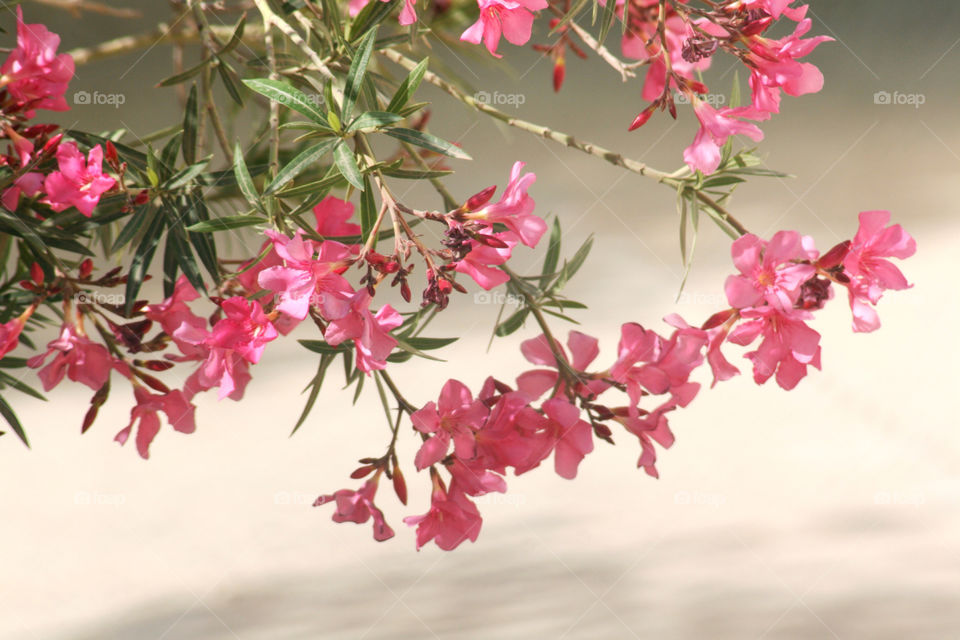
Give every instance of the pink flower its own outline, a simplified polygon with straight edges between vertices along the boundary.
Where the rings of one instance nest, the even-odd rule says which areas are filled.
[[[492,235],[507,246],[501,247],[495,247],[470,238],[469,242],[472,248],[466,256],[455,263],[455,271],[466,274],[475,280],[483,289],[489,290],[506,282],[511,278],[504,271],[494,267],[504,264],[510,259],[513,249],[519,241],[515,233],[509,232],[503,232]]]
[[[715,314],[700,328],[691,327],[678,314],[670,314],[664,319],[667,323],[679,329],[703,336],[707,341],[707,349],[706,356],[713,375],[712,389],[718,382],[727,380],[739,374],[739,370],[726,359],[720,348],[725,341],[733,323],[738,317],[732,309]]]
[[[448,492],[440,485],[435,486],[431,499],[431,507],[425,515],[403,518],[406,524],[417,527],[417,550],[433,539],[442,550],[452,550],[468,539],[474,543],[479,535],[482,519],[475,505],[453,481]]]
[[[90,217],[102,194],[113,188],[116,182],[113,178],[102,174],[102,165],[103,153],[99,144],[91,149],[86,161],[74,142],[68,142],[58,145],[57,158],[60,170],[51,173],[45,178],[44,189],[47,194],[43,201],[56,211],[61,211],[74,205],[83,215]]]
[[[499,202],[488,205],[477,211],[466,214],[466,219],[477,220],[492,225],[496,223],[502,224],[519,236],[521,242],[530,247],[535,247],[546,230],[546,223],[540,218],[532,213],[535,207],[535,202],[526,192],[536,179],[536,175],[532,173],[520,175],[526,163],[518,161],[513,166],[509,182]]]
[[[625,384],[631,404],[630,416],[638,415],[637,407],[643,394],[659,395],[670,393],[680,407],[690,403],[699,391],[699,383],[689,382],[689,375],[703,362],[702,349],[708,341],[704,332],[697,330],[679,329],[667,340],[635,323],[627,323],[622,326],[617,360],[610,371],[611,378]]]
[[[533,398],[538,398],[546,392],[556,387],[556,395],[564,395],[566,386],[560,378],[555,357],[549,346],[546,336],[542,334],[535,338],[524,341],[521,345],[521,350],[525,358],[533,364],[549,367],[549,369],[539,369],[522,373],[517,379],[517,388]],[[573,370],[583,373],[599,354],[599,348],[597,339],[577,331],[570,331],[567,342],[573,361],[568,359],[566,353],[561,345],[557,344],[557,348]],[[592,380],[586,383],[578,385],[574,392],[581,397],[595,398],[610,386],[600,380]]]
[[[469,389],[458,380],[449,380],[442,389],[437,404],[432,401],[411,415],[411,420],[415,428],[422,433],[432,436],[425,441],[416,455],[415,462],[417,469],[421,470],[437,463],[447,455],[452,440],[456,456],[463,460],[472,460],[477,454],[474,432],[480,428],[487,416],[488,412],[481,402],[474,399]]]
[[[182,391],[176,390],[160,395],[150,393],[147,389],[138,385],[133,389],[137,403],[131,411],[131,420],[127,427],[118,433],[114,439],[122,445],[126,443],[138,419],[139,423],[136,435],[136,445],[139,455],[145,459],[149,459],[149,447],[160,428],[159,411],[165,413],[170,424],[176,430],[183,433],[193,433],[195,429],[195,408]]]
[[[655,478],[659,478],[659,473],[656,467],[657,456],[654,443],[661,445],[665,449],[669,448],[674,444],[675,438],[670,428],[665,414],[677,407],[676,400],[672,398],[652,412],[639,416],[632,417],[628,416],[614,418],[619,422],[630,432],[638,437],[641,445],[641,453],[637,464],[638,468],[643,468],[648,475]]]
[[[354,205],[333,196],[327,196],[313,208],[316,220],[316,231],[323,236],[336,237],[361,235],[361,225],[348,222],[354,212]]]
[[[374,316],[369,309],[371,298],[365,287],[351,296],[349,309],[345,315],[332,321],[328,326],[323,336],[329,345],[336,346],[347,340],[353,340],[357,351],[356,366],[367,373],[384,368],[386,364],[386,359],[397,345],[397,341],[388,332],[402,323],[402,317],[389,305],[384,305]]]
[[[742,275],[728,277],[725,286],[726,295],[732,307],[740,309],[758,306],[764,301],[783,313],[789,313],[793,308],[800,294],[802,285],[815,274],[816,270],[811,264],[798,264],[797,261],[816,257],[816,252],[811,252],[812,240],[802,238],[796,231],[779,231],[767,243],[752,234],[743,235],[733,243],[731,250],[734,264]]]
[[[542,406],[545,418],[544,428],[553,445],[555,468],[556,473],[565,479],[572,479],[576,477],[579,464],[593,449],[593,429],[590,424],[580,419],[580,410],[564,398],[553,398],[544,402]]]
[[[41,189],[44,179],[43,173],[28,171],[14,178],[13,185],[4,190],[0,202],[5,207],[11,211],[16,211],[21,193],[31,197],[37,194]],[[34,155],[34,145],[29,139],[20,135],[10,127],[5,127],[6,136],[12,140],[20,169],[25,169],[30,165]]]
[[[800,8],[788,8],[796,0],[741,0],[741,5],[746,9],[762,10],[769,14],[775,19],[779,19],[782,14],[785,14],[793,20],[801,19],[806,10],[806,5]]]
[[[757,350],[745,355],[753,363],[754,379],[757,384],[762,384],[776,373],[776,381],[783,389],[792,390],[806,374],[808,365],[820,369],[820,334],[806,325],[803,320],[813,316],[808,312],[798,311],[788,316],[781,313],[771,305],[741,311],[744,321],[731,331],[728,338],[730,342],[745,346],[751,344],[759,335],[763,338]]]
[[[292,239],[274,231],[266,232],[273,242],[276,253],[284,262],[284,266],[272,266],[261,271],[258,277],[258,284],[279,294],[278,310],[297,320],[303,320],[307,315],[311,306],[317,306],[327,320],[338,319],[348,312],[353,289],[347,280],[340,274],[345,270],[352,255],[349,248],[337,242],[328,241],[318,244],[302,236],[302,232],[298,230]],[[319,256],[314,257],[319,249]]]
[[[0,325],[0,360],[19,345],[19,338],[28,317],[33,312],[32,308],[20,316]]]
[[[457,485],[468,495],[477,496],[493,492],[506,493],[506,483],[503,478],[484,466],[477,460],[465,461],[454,455],[451,463],[446,467]]]
[[[701,126],[693,143],[684,152],[684,158],[691,170],[698,170],[707,175],[716,171],[721,161],[721,149],[731,135],[742,134],[756,141],[762,140],[764,133],[754,124],[738,119],[740,114],[734,109],[727,107],[718,110],[699,98],[693,97],[693,107]]]
[[[496,52],[502,35],[514,45],[525,45],[530,39],[534,16],[532,12],[547,8],[548,4],[545,0],[478,0],[480,15],[477,21],[466,30],[459,39],[479,45],[482,41],[491,54],[498,58],[502,56]]]
[[[50,391],[67,375],[71,380],[84,384],[95,390],[99,390],[109,377],[113,361],[104,345],[92,342],[87,336],[78,333],[74,325],[70,323],[63,323],[59,338],[49,343],[47,352],[35,356],[26,361],[30,368],[40,368],[49,355],[54,354],[53,360],[37,373],[46,391]]]
[[[197,299],[201,296],[185,276],[181,275],[175,284],[173,294],[160,303],[144,306],[144,315],[149,319],[159,324],[161,328],[174,342],[185,356],[181,359],[204,359],[207,353],[206,349],[202,347],[184,340],[181,335],[194,335],[198,332],[204,332],[207,324],[206,320],[194,314],[190,309],[187,303]]]
[[[210,332],[199,330],[191,326],[184,325],[176,332],[179,339],[206,349],[207,355],[203,365],[188,379],[185,389],[190,398],[199,391],[219,387],[219,400],[229,396],[235,400],[241,399],[246,385],[250,379],[248,365],[258,363],[267,342],[277,338],[277,330],[266,317],[259,303],[236,296],[222,302],[221,307],[225,315],[215,324]]]
[[[851,281],[848,287],[854,330],[860,332],[875,331],[880,325],[879,317],[873,307],[880,299],[884,290],[903,290],[911,286],[898,268],[886,258],[891,257],[906,259],[916,253],[916,241],[898,225],[887,226],[891,214],[887,211],[866,211],[859,214],[860,226],[843,259],[844,273]]]
[[[36,108],[65,112],[69,108],[63,96],[74,73],[74,61],[68,54],[55,54],[60,42],[60,37],[52,33],[43,24],[24,24],[21,7],[17,7],[17,45],[0,68],[0,86],[5,85],[10,94],[26,109],[25,116],[32,119]]]
[[[507,467],[513,467],[517,476],[538,466],[552,451],[553,443],[541,429],[542,417],[529,406],[530,398],[527,394],[516,391],[508,391],[497,398],[480,392],[485,404],[493,404],[490,414],[483,425],[474,435],[478,452],[476,465],[482,468],[494,470],[503,474]]]
[[[824,82],[823,75],[815,65],[808,63],[801,63],[796,60],[810,54],[819,44],[832,40],[828,35],[805,39],[800,38],[809,31],[813,22],[808,19],[800,19],[793,34],[778,40],[758,37],[752,39],[749,46],[751,53],[745,58],[754,70],[758,84],[770,88],[782,88],[788,95],[797,96],[818,92],[822,89]],[[799,10],[803,14],[796,14],[793,19],[802,18],[806,11],[806,6]]]
[[[320,495],[312,506],[320,506],[330,502],[336,502],[336,509],[332,517],[333,521],[338,523],[349,522],[363,524],[372,518],[374,537],[375,541],[384,541],[394,537],[394,531],[385,521],[383,513],[374,503],[374,498],[378,485],[378,477],[365,482],[359,491],[344,489],[337,491],[331,495]]]

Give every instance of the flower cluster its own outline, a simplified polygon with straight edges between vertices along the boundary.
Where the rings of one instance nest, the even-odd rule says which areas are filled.
[[[747,346],[760,339],[759,347],[744,355],[753,366],[754,380],[760,385],[772,377],[785,389],[793,389],[806,374],[808,366],[820,367],[820,335],[806,324],[832,295],[833,284],[848,288],[856,331],[870,331],[879,326],[873,306],[886,289],[903,289],[909,286],[900,271],[887,258],[909,258],[915,251],[915,241],[898,225],[888,226],[889,212],[860,213],[860,227],[855,237],[821,256],[811,240],[793,231],[779,231],[768,242],[748,233],[733,243],[732,258],[738,273],[730,276],[724,286],[731,308],[715,314],[700,327],[691,326],[675,314],[665,319],[674,329],[664,336],[633,322],[622,325],[616,360],[604,369],[590,370],[601,351],[596,338],[571,330],[565,347],[545,333],[522,343],[521,352],[536,368],[518,375],[514,387],[490,377],[475,396],[465,384],[453,379],[444,385],[436,402],[431,401],[409,415],[413,427],[423,440],[413,462],[418,471],[429,470],[431,503],[427,513],[403,519],[416,528],[417,548],[431,541],[447,551],[478,537],[483,520],[474,499],[490,492],[506,492],[508,471],[519,475],[536,468],[552,455],[554,471],[563,478],[575,479],[581,462],[593,451],[596,438],[612,443],[619,431],[637,439],[640,449],[638,467],[657,478],[657,445],[668,449],[675,441],[667,416],[693,402],[701,386],[690,377],[704,363],[710,364],[715,384],[739,373],[720,350],[725,343]],[[359,492],[344,490],[317,500],[317,506],[336,499],[335,521],[366,522],[372,513],[377,541],[394,535],[372,502],[377,480],[384,470],[402,479],[394,453],[379,459],[365,459],[353,477],[376,474]],[[401,501],[406,503],[405,484]]]

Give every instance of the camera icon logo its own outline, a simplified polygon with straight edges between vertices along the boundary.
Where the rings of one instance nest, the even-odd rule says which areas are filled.
[[[892,104],[892,96],[890,92],[884,91],[879,91],[874,94],[874,103],[878,105],[888,105]]]
[[[74,93],[73,98],[74,103],[78,105],[87,105],[91,104],[91,94],[87,91],[78,91]]]

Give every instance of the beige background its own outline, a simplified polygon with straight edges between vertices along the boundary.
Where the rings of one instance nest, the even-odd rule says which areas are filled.
[[[371,395],[352,408],[335,372],[307,425],[288,439],[316,360],[290,340],[271,344],[243,403],[201,401],[195,435],[160,432],[148,463],[110,440],[127,422],[130,401],[119,384],[92,431],[80,438],[79,422],[89,391],[64,384],[44,403],[21,400],[17,406],[34,442],[32,452],[4,437],[0,541],[0,639],[218,638],[946,638],[960,635],[960,445],[955,414],[957,389],[956,198],[960,143],[957,125],[958,9],[938,2],[819,2],[814,2],[815,30],[838,38],[812,56],[828,76],[822,94],[786,101],[760,148],[770,166],[797,175],[793,180],[757,180],[742,188],[731,208],[758,235],[789,227],[813,235],[824,250],[855,232],[857,211],[885,207],[918,238],[919,254],[903,266],[915,289],[882,300],[880,333],[852,336],[848,309],[841,299],[819,315],[825,363],[791,394],[741,377],[701,396],[672,419],[678,443],[660,458],[661,481],[634,469],[638,448],[626,438],[587,457],[575,482],[564,481],[545,468],[509,481],[509,494],[480,499],[485,524],[479,540],[448,555],[431,547],[418,553],[401,517],[426,510],[426,479],[408,471],[412,506],[402,510],[385,493],[381,502],[398,536],[386,544],[373,543],[368,526],[333,525],[330,510],[309,507],[316,496],[348,485],[354,459],[382,451],[388,436],[380,407]],[[573,243],[594,231],[596,251],[568,292],[592,308],[579,315],[584,330],[601,338],[603,360],[612,361],[620,322],[635,321],[663,330],[660,317],[675,310],[695,322],[715,311],[729,266],[727,238],[705,224],[684,299],[674,304],[681,272],[672,194],[596,160],[477,119],[440,94],[426,92],[436,103],[435,133],[461,142],[478,159],[450,182],[461,197],[504,179],[514,158],[525,159],[539,179],[532,191],[541,214],[559,215]],[[494,68],[436,52],[480,89],[525,96],[518,113],[670,169],[696,130],[688,112],[674,128],[664,119],[628,136],[624,127],[641,107],[638,84],[622,86],[596,61],[570,61],[567,85],[558,97],[549,92],[549,64],[504,43],[518,78],[507,82]],[[415,402],[425,402],[453,375],[476,387],[488,373],[508,380],[524,366],[517,346],[534,328],[485,348],[497,307],[474,303],[471,293],[440,319],[432,335],[463,335],[444,363],[413,361],[395,370]],[[157,49],[79,71],[74,89],[124,92],[124,109],[77,107],[59,121],[95,130],[121,118],[140,133],[167,125],[171,94],[147,89],[168,69],[168,51]],[[72,46],[122,34],[129,25],[106,19],[90,30],[28,2],[28,19],[45,20]],[[924,95],[922,108],[874,104],[873,93],[881,90]],[[434,206],[429,190],[408,194],[410,204]],[[523,250],[514,261],[533,270],[540,254]]]

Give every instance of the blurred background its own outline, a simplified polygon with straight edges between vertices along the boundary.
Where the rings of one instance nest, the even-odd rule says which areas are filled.
[[[797,176],[790,179],[755,179],[739,189],[729,208],[758,236],[792,228],[813,236],[822,250],[854,234],[861,210],[886,209],[918,239],[918,254],[902,266],[914,289],[889,295],[878,305],[884,327],[875,334],[852,335],[846,301],[837,300],[818,316],[824,364],[790,394],[742,376],[702,395],[671,419],[678,443],[660,456],[660,481],[635,469],[638,447],[627,439],[587,456],[574,483],[545,468],[509,481],[509,493],[479,498],[484,524],[479,540],[446,554],[431,545],[418,553],[402,517],[427,510],[428,479],[408,469],[412,503],[404,510],[384,492],[380,501],[398,536],[386,543],[374,543],[368,525],[333,524],[331,507],[311,508],[315,496],[358,484],[347,477],[360,457],[380,454],[389,437],[380,405],[371,394],[352,407],[335,372],[306,424],[293,439],[287,437],[303,405],[299,392],[315,372],[316,358],[289,339],[271,344],[242,403],[200,398],[197,433],[187,436],[162,429],[147,463],[111,439],[129,420],[130,400],[117,389],[88,435],[78,433],[89,390],[64,384],[44,403],[19,398],[16,407],[32,439],[32,451],[4,437],[0,541],[0,636],[3,640],[349,638],[960,638],[960,438],[956,416],[958,339],[956,279],[957,189],[960,165],[960,5],[943,1],[811,0],[812,33],[835,37],[809,57],[827,76],[821,94],[783,101],[783,112],[765,125],[760,152],[768,166]],[[460,142],[477,159],[448,182],[458,198],[505,181],[515,158],[539,176],[532,190],[540,216],[560,216],[569,253],[592,232],[596,249],[567,292],[591,307],[578,315],[583,331],[600,337],[603,360],[613,361],[621,322],[636,321],[663,331],[662,316],[675,311],[696,324],[722,305],[722,281],[731,270],[728,237],[704,222],[685,294],[676,299],[682,274],[673,193],[646,179],[518,131],[501,128],[428,87],[422,94],[434,103],[433,133]],[[479,47],[467,54],[439,47],[431,54],[483,92],[516,97],[502,108],[665,169],[676,168],[697,127],[688,109],[675,124],[662,116],[629,136],[625,128],[643,105],[638,81],[625,85],[599,59],[570,59],[562,93],[552,93],[550,61],[503,41],[504,62],[494,64]],[[519,342],[538,333],[533,325],[486,348],[499,306],[471,293],[441,316],[430,335],[461,337],[440,363],[414,359],[393,374],[418,404],[434,398],[446,378],[456,377],[476,388],[488,374],[508,380],[524,368]],[[162,45],[78,68],[72,91],[124,95],[123,106],[77,104],[56,121],[95,132],[118,124],[143,135],[179,119],[175,91],[152,87],[171,72],[169,47]],[[63,37],[62,51],[147,29],[171,16],[165,2],[103,1],[143,11],[137,20],[84,15],[82,21],[38,2],[23,3],[28,22],[43,22]],[[719,60],[708,78],[717,94],[730,91],[733,63]],[[418,189],[402,196],[413,206],[436,207],[435,193]],[[517,251],[515,269],[536,271],[541,252]],[[13,14],[2,10],[0,20],[10,36]],[[400,451],[412,460],[410,438]]]

